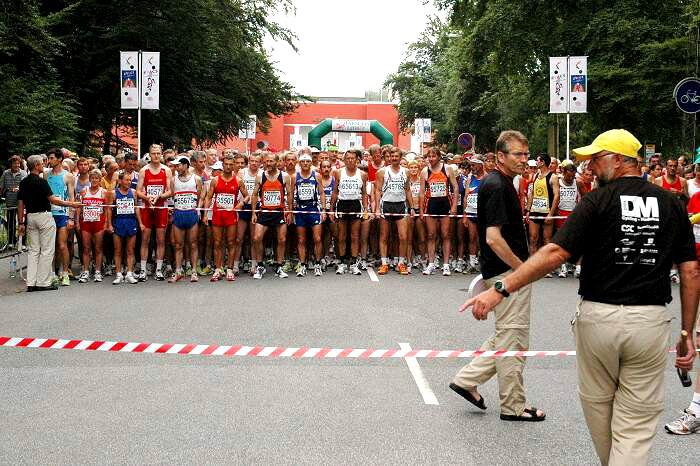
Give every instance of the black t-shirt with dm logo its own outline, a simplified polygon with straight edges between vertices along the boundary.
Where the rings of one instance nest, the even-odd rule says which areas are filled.
[[[662,305],[671,302],[671,288],[669,274],[672,264],[696,260],[694,239],[685,206],[671,193],[638,177],[624,177],[615,180],[583,197],[562,228],[556,234],[553,241],[571,254],[571,263],[582,257],[579,293],[585,300],[622,305]]]

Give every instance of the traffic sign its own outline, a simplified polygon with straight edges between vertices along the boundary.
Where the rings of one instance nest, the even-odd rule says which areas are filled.
[[[473,149],[474,147],[474,137],[472,134],[468,133],[462,133],[458,136],[457,140],[458,144],[464,148],[468,151]]]
[[[683,79],[677,84],[674,90],[674,99],[678,107],[684,112],[693,114],[700,111],[700,79],[693,77]]]

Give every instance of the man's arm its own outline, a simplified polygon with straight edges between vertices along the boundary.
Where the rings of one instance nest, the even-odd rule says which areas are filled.
[[[501,234],[501,226],[489,226],[486,230],[486,243],[502,261],[508,265],[511,269],[516,270],[522,265],[522,261],[516,256]]]
[[[688,335],[685,342],[687,349],[686,355],[682,357],[677,354],[675,363],[676,367],[688,370],[692,369],[694,358],[695,360],[695,343],[693,340],[693,328],[696,318],[699,300],[700,266],[697,260],[684,262],[679,264],[679,271],[681,279],[680,284],[681,311],[682,313],[681,321],[682,330],[687,331]],[[700,329],[695,329],[697,330],[700,335]],[[677,350],[681,349],[677,346]]]
[[[553,196],[552,205],[550,206],[549,217],[556,215],[558,208],[560,195],[560,191],[559,178],[554,174],[550,179],[550,185],[553,191]]]

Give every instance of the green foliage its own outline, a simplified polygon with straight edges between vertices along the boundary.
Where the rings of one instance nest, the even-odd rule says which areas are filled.
[[[400,96],[399,110],[404,127],[410,126],[415,113],[435,119],[438,141],[453,148],[456,136],[465,130],[477,135],[477,146],[491,147],[499,131],[508,128],[520,129],[530,137],[532,151],[547,151],[549,130],[557,124],[557,116],[548,114],[549,84],[549,56],[588,55],[589,74],[588,113],[572,115],[572,145],[586,143],[600,131],[617,127],[627,128],[643,140],[654,142],[665,151],[689,150],[694,145],[688,119],[675,106],[671,93],[679,79],[695,73],[695,44],[699,13],[696,2],[677,0],[650,4],[636,0],[575,0],[553,2],[541,0],[436,0],[437,6],[451,10],[447,23],[433,21],[417,41],[409,47],[409,53],[395,74],[388,77],[387,82]]]

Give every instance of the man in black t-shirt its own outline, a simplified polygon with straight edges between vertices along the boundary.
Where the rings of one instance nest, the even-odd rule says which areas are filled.
[[[643,180],[636,159],[641,143],[626,130],[612,130],[599,135],[591,145],[573,150],[579,160],[590,160],[589,166],[599,179],[600,187],[583,198],[551,243],[543,248],[503,281],[501,290],[491,289],[465,302],[461,309],[471,308],[476,319],[485,319],[489,311],[511,293],[530,283],[567,260],[572,261],[583,258],[579,293],[582,297],[572,323],[576,342],[580,400],[596,451],[602,464],[645,464],[663,407],[664,376],[671,319],[664,306],[672,300],[669,273],[672,262],[679,265],[681,287],[682,329],[688,331],[688,337],[678,344],[689,348],[685,356],[676,355],[676,368],[691,370],[696,351],[691,336],[698,306],[700,267],[695,256],[694,239],[685,207],[673,194]]]
[[[525,136],[516,131],[503,131],[496,142],[497,167],[484,177],[479,188],[479,200],[477,208],[477,220],[481,257],[480,261],[483,278],[488,285],[499,286],[503,279],[519,267],[528,257],[527,236],[523,221],[520,201],[513,183],[513,176],[522,173],[529,156],[529,144]],[[449,387],[480,409],[486,409],[485,402],[476,389],[495,375],[498,377],[501,413],[499,418],[510,421],[541,421],[545,419],[545,412],[526,403],[522,373],[525,361],[524,357],[503,358],[477,358],[458,372]],[[513,294],[511,298],[496,307],[496,331],[481,346],[481,350],[528,350],[529,340],[531,288],[528,284]]]

